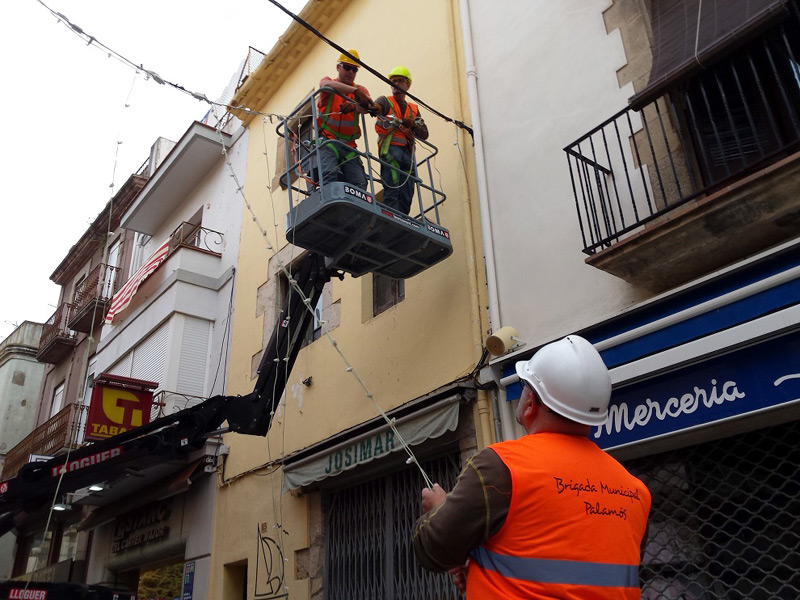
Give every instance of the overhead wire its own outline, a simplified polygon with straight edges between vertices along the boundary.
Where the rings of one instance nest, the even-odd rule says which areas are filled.
[[[113,58],[138,72],[143,72],[150,79],[161,85],[167,86],[207,104],[232,111],[241,111],[247,114],[281,117],[281,115],[260,112],[245,106],[238,106],[211,100],[205,94],[193,91],[179,84],[174,83],[168,79],[161,76],[154,71],[146,68],[142,64],[138,64],[102,42],[96,37],[88,33],[81,27],[73,22],[65,15],[53,9],[42,0],[35,0],[57,19],[59,23],[63,23],[69,30],[85,42],[87,46],[93,46],[106,53],[109,58]]]
[[[136,73],[143,72],[147,77],[159,84],[168,86],[216,108],[222,108],[229,112],[238,111],[270,118],[275,117],[283,119],[283,115],[259,111],[247,107],[212,101],[204,94],[193,91],[162,77],[154,71],[134,62],[105,44],[79,26],[70,21],[65,15],[52,9],[42,0],[36,0],[59,21],[90,46],[95,46],[117,60],[135,70]],[[366,384],[345,355],[331,334],[324,320],[319,320],[322,330],[346,366],[345,371],[351,373],[368,398],[372,401],[377,411],[393,431],[408,455],[408,464],[417,464],[427,485],[433,487],[430,479],[417,460],[413,452],[397,430],[394,419],[390,419],[377,402]],[[310,306],[310,301],[303,293],[290,270],[280,259],[266,232],[259,222],[253,208],[245,196],[243,187],[235,176],[223,141],[221,140],[226,162],[235,180],[237,192],[241,194],[245,204],[267,245],[267,249],[271,250],[288,282],[302,298],[307,310],[314,312],[314,307]],[[274,5],[317,37],[361,66],[380,80],[391,85],[391,81],[369,65],[351,54],[346,50],[322,34],[305,21],[274,0],[268,0]],[[411,93],[406,95],[434,114],[472,135],[472,129],[461,121],[442,113]],[[277,242],[277,219],[273,216]],[[274,211],[271,186],[268,186],[270,196]],[[268,153],[264,147],[268,165]],[[288,381],[288,369],[284,375]]]
[[[408,457],[407,463],[416,465],[428,487],[432,488],[433,484],[429,477],[422,467],[408,444],[397,429],[394,419],[389,417],[376,401],[374,395],[342,350],[328,328],[324,319],[319,322],[323,332],[346,366],[344,371],[351,374],[362,389],[366,397],[370,399],[379,414],[389,426],[397,438]],[[253,207],[249,201],[239,180],[232,168],[229,157],[220,132],[220,140],[227,164],[235,183],[236,191],[240,194],[253,222],[276,260],[279,268],[286,277],[288,282],[300,297],[307,310],[313,313],[314,307],[297,282],[270,242],[266,231],[260,222]]]
[[[267,0],[272,4],[278,8],[314,35],[359,65],[382,81],[391,86],[392,84],[388,78],[349,52],[344,48],[328,38],[308,23],[275,0]],[[428,110],[432,113],[466,131],[473,137],[473,130],[463,122],[454,118],[450,117],[434,108],[421,99],[406,91],[407,96]]]
[[[77,408],[77,421],[71,429],[69,442],[64,457],[64,465],[59,471],[59,475],[53,495],[43,533],[46,538],[61,491],[63,480],[73,447],[77,447],[82,416],[86,410],[85,405],[85,397],[88,386],[88,371],[89,359],[94,341],[94,331],[101,292],[107,288],[107,277],[111,276],[110,270],[108,266],[109,242],[113,234],[113,212],[114,204],[116,171],[118,163],[121,133],[124,120],[124,112],[130,105],[130,100],[138,75],[137,71],[132,81],[120,117],[110,186],[111,194],[107,204],[108,210],[108,218],[103,243],[102,258],[94,295],[90,326],[85,350],[79,373],[80,377],[79,383],[83,385],[78,387],[85,391],[78,397]],[[24,586],[27,592],[30,581]],[[36,555],[36,565],[41,555]],[[87,285],[92,282],[87,280]]]

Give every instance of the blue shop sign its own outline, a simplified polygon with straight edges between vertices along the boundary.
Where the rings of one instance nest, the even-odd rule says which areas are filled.
[[[800,401],[800,334],[795,333],[712,358],[660,376],[614,390],[609,409],[609,418],[605,424],[592,430],[590,438],[603,448],[610,448],[673,433],[793,402]],[[508,399],[514,399],[520,396],[519,384],[507,387]],[[509,374],[513,373],[513,365],[509,366]]]

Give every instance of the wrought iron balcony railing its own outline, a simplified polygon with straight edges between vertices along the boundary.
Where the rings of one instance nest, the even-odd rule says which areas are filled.
[[[208,398],[166,390],[162,390],[153,396],[153,403],[151,409],[151,421],[161,417],[168,416],[182,410],[201,403]]]
[[[761,37],[738,50],[703,72],[678,84],[670,94],[638,110],[625,108],[565,148],[585,252],[590,255],[619,241],[651,221],[691,200],[708,194],[776,162],[800,148],[800,20],[793,4],[791,16]]]
[[[72,305],[74,313],[81,310],[88,304],[96,299],[102,302],[110,300],[119,287],[119,280],[120,268],[114,266],[103,264],[98,264],[90,273],[76,288],[74,292]]]
[[[220,256],[224,237],[222,233],[187,222],[182,222],[173,232],[170,237],[170,254],[180,247],[187,247]]]
[[[104,264],[98,264],[76,288],[74,292],[69,327],[74,330],[89,333],[92,325],[96,325],[105,317],[105,313],[112,298],[120,286],[120,268]]]
[[[72,305],[68,303],[62,303],[44,325],[42,331],[37,359],[43,362],[56,362],[62,358],[64,354],[76,344],[76,333],[68,327],[68,320],[71,313],[71,309]]]
[[[68,448],[76,448],[82,445],[85,425],[85,418],[87,407],[71,403],[47,421],[33,431],[7,453],[2,473],[2,479],[7,479],[14,476],[29,461],[29,457],[33,454],[53,456]]]

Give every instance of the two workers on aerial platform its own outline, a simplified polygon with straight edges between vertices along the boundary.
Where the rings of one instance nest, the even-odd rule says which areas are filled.
[[[375,128],[378,135],[379,156],[382,162],[380,172],[384,190],[382,204],[409,215],[414,191],[414,147],[416,138],[427,139],[428,129],[420,115],[418,106],[405,100],[412,81],[411,75],[407,67],[397,66],[387,75],[392,84],[392,94],[373,101],[365,87],[354,82],[360,65],[344,52],[337,58],[337,78],[324,77],[320,83],[320,88],[327,87],[339,93],[321,93],[318,99],[318,126],[320,135],[333,141],[318,147],[318,160],[320,181],[342,181],[365,190],[367,183],[365,171],[355,144],[361,134],[359,114],[369,113],[377,117]],[[349,49],[347,53],[360,60],[357,50]]]

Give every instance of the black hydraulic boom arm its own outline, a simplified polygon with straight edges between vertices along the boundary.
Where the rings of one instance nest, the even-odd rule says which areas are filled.
[[[268,433],[275,412],[302,344],[306,332],[314,317],[312,310],[320,298],[324,284],[330,280],[331,274],[322,255],[310,253],[291,276],[303,295],[293,285],[289,285],[283,306],[268,343],[264,349],[258,370],[258,377],[253,392],[244,396],[214,396],[196,405],[109,438],[86,445],[65,455],[59,455],[45,462],[27,463],[14,478],[0,482],[0,513],[51,498],[61,478],[59,491],[63,493],[73,492],[98,480],[98,475],[111,476],[145,456],[158,456],[165,459],[187,451],[202,448],[206,439],[218,432],[231,431],[243,434],[264,436]],[[226,420],[228,429],[221,429]]]

